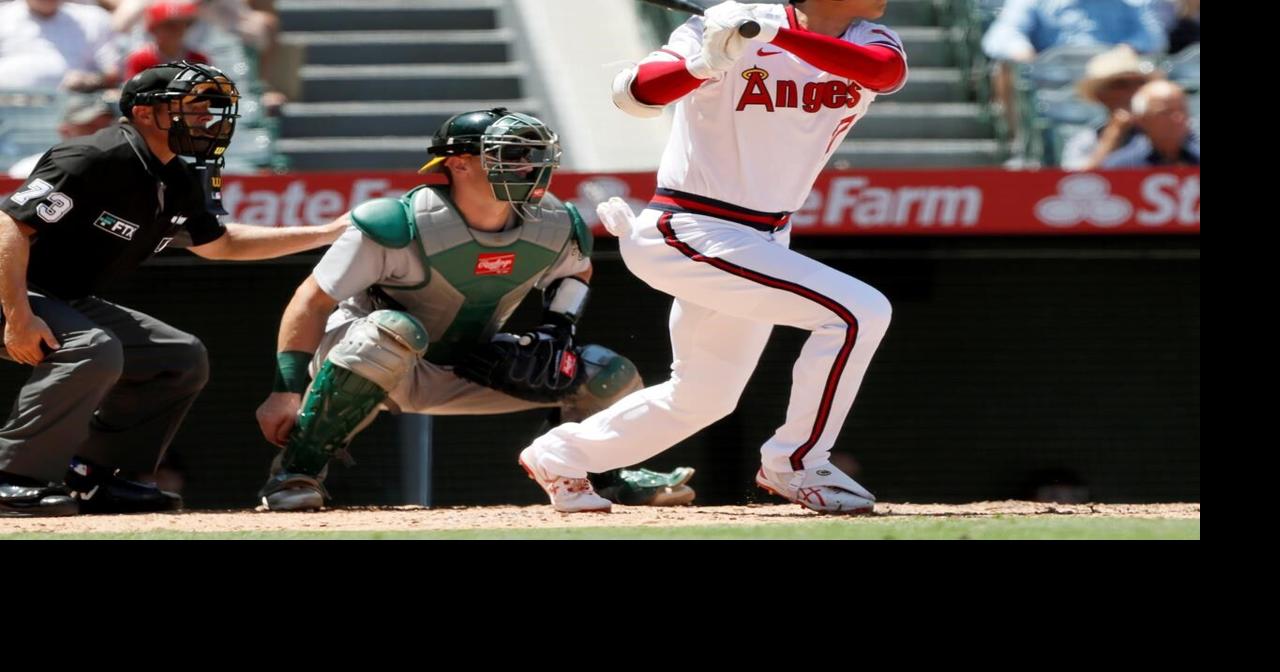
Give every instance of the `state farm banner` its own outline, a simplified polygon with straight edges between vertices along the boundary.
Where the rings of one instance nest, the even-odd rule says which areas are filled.
[[[821,175],[803,207],[791,216],[796,235],[979,235],[1198,234],[1200,230],[1200,170],[1182,168],[1156,171],[1114,171],[1090,173],[1051,171],[1017,172],[983,169],[896,171],[828,171]],[[398,195],[423,181],[438,182],[443,178],[400,172],[310,173],[226,177],[222,198],[232,221],[265,226],[321,225],[370,198]],[[655,186],[654,173],[556,173],[550,189],[562,199],[574,201],[599,235],[604,233],[595,216],[594,205],[615,195],[627,199],[637,212],[644,207]],[[0,177],[0,197],[9,194],[22,182]]]
[[[790,218],[796,235],[990,235],[1200,233],[1200,173],[1198,169],[1173,169],[1165,171],[1112,171],[1096,173],[1068,173],[1060,171],[1015,172],[1000,170],[956,170],[900,171],[828,171],[821,174],[804,205]],[[650,196],[656,183],[653,174],[556,174],[551,191],[576,203],[595,225],[589,205],[617,196],[627,199],[638,213]]]

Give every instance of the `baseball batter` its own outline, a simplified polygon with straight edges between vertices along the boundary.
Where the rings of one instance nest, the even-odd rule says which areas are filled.
[[[281,321],[276,389],[258,410],[258,421],[266,439],[284,448],[259,496],[269,510],[308,510],[322,507],[328,495],[322,484],[329,464],[382,409],[427,414],[496,414],[546,407],[561,419],[583,419],[643,385],[632,362],[600,345],[574,345],[575,327],[589,296],[591,233],[575,209],[546,191],[561,154],[556,135],[538,119],[499,108],[458,114],[446,121],[433,137],[423,172],[441,170],[449,176],[448,187],[419,186],[398,198],[374,199],[350,212],[351,225],[297,290]],[[693,500],[690,467],[667,474],[641,470],[607,474],[596,484],[617,501],[633,504],[673,505]],[[534,287],[543,291],[543,324],[524,334],[500,333],[507,320]],[[608,509],[612,501],[595,498],[562,504],[562,510]]]
[[[873,494],[829,463],[829,454],[891,316],[890,302],[873,287],[789,249],[789,214],[801,206],[830,155],[878,96],[899,91],[908,76],[905,53],[897,33],[869,20],[882,17],[887,0],[793,0],[789,6],[723,2],[675,30],[665,46],[615,78],[613,100],[620,109],[638,117],[654,117],[675,102],[675,124],[658,172],[658,191],[638,218],[621,199],[612,199],[597,208],[603,222],[618,238],[627,268],[651,286],[674,297],[669,323],[674,357],[669,381],[633,393],[580,423],[566,423],[546,433],[521,453],[521,463],[553,500],[593,498],[593,493],[553,491],[550,484],[640,462],[664,450],[733,411],[776,323],[811,331],[797,362],[785,421],[764,445],[756,484],[793,502],[824,513],[863,513],[874,509]],[[761,33],[748,42],[735,28],[750,19],[761,24]]]

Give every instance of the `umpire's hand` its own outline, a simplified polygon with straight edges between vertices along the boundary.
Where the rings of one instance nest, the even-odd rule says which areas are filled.
[[[256,417],[264,437],[270,442],[279,447],[284,447],[297,420],[297,415],[301,406],[302,394],[290,392],[274,392],[257,408]]]
[[[44,347],[50,352],[60,348],[60,344],[46,323],[39,317],[33,314],[27,316],[9,317],[4,324],[4,345],[10,357],[21,363],[34,366],[40,363],[45,355]]]

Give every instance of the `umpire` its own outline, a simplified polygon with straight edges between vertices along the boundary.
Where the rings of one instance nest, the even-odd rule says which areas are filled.
[[[334,241],[347,225],[344,218],[322,227],[267,228],[220,222],[220,165],[235,129],[239,93],[227,75],[210,66],[177,61],[145,70],[124,84],[120,101],[121,123],[50,148],[22,187],[0,204],[0,298],[4,336],[0,356],[33,369],[0,433],[0,516],[45,516],[180,509],[181,498],[131,479],[152,473],[209,376],[207,353],[197,338],[147,315],[96,296],[108,281],[129,273],[172,242],[206,258],[236,260],[273,258],[322,246]]]

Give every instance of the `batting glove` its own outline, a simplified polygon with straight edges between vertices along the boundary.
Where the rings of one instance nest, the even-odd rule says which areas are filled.
[[[717,77],[729,69],[745,51],[747,40],[738,34],[738,26],[746,21],[754,20],[749,10],[740,3],[730,1],[722,3],[708,9],[704,18],[704,27],[701,52],[688,61],[687,68],[692,75],[701,79],[709,79]]]
[[[600,220],[608,231],[616,237],[622,238],[630,236],[635,216],[628,203],[620,197],[612,197],[607,201],[600,203],[597,207],[597,213]]]
[[[768,15],[765,8],[773,5],[755,4],[751,5],[745,5],[751,15],[750,19],[756,22],[760,27],[760,32],[749,40],[757,42],[770,43],[776,38],[779,30],[783,27],[782,23]]]

